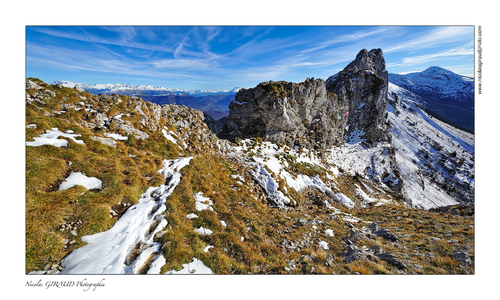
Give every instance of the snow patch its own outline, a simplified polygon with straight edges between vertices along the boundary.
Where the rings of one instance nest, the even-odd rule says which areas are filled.
[[[207,236],[212,234],[213,232],[212,230],[205,228],[202,226],[200,228],[193,230],[197,233],[203,235],[207,235]]]
[[[112,138],[115,140],[128,140],[128,137],[127,136],[123,136],[119,134],[115,133],[107,133],[103,134],[107,137]]]
[[[168,133],[167,132],[165,129],[162,129],[162,132],[166,139],[170,141],[175,144],[177,144],[177,140],[174,138]]]
[[[261,165],[257,165],[252,172],[252,174],[259,184],[264,190],[269,197],[274,203],[277,206],[282,208],[290,204],[290,199],[283,194],[279,189],[279,185],[267,170]]]
[[[76,143],[84,145],[86,144],[81,140],[76,140],[76,137],[82,136],[79,134],[63,133],[56,128],[52,128],[52,130],[46,130],[46,132],[39,137],[34,137],[34,142],[26,142],[26,146],[34,146],[51,145],[57,147],[67,147],[69,141],[62,139],[58,139],[59,135],[60,136],[71,139]]]
[[[182,264],[183,268],[179,271],[172,270],[165,273],[166,274],[213,274],[212,270],[204,265],[202,261],[198,260],[197,258],[193,258],[193,262],[186,264]]]
[[[208,210],[214,211],[213,210],[213,208],[211,206],[213,205],[213,201],[211,201],[208,197],[204,197],[202,192],[197,192],[199,193],[195,194],[195,207],[197,211]]]
[[[319,247],[325,250],[329,250],[328,244],[327,242],[322,240],[322,241],[319,242]]]
[[[166,261],[160,253],[161,244],[153,241],[155,234],[160,231],[167,225],[167,221],[162,214],[166,209],[165,204],[168,198],[180,181],[181,176],[180,170],[189,164],[192,157],[163,161],[163,168],[158,171],[169,181],[165,184],[158,187],[150,187],[142,195],[139,203],[132,206],[125,212],[112,228],[107,231],[82,237],[82,239],[87,245],[74,250],[60,262],[63,267],[61,274],[136,274],[144,267],[151,256],[160,255],[153,262],[148,272],[157,274]],[[137,257],[131,255],[138,247],[141,251]]]
[[[65,190],[77,185],[79,185],[83,186],[88,189],[101,189],[102,187],[102,181],[94,177],[88,177],[83,174],[84,173],[78,172],[71,172],[71,174],[66,178],[64,182],[62,182],[59,188],[59,190]]]
[[[196,215],[197,214],[191,213],[186,216],[188,219],[198,218],[198,216]]]

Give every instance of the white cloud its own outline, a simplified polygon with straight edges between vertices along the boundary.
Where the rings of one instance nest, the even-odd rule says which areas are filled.
[[[106,27],[106,29],[113,28],[112,31],[121,33],[120,37],[115,38],[103,37],[95,35],[82,29],[81,32],[62,31],[44,27],[33,27],[32,29],[39,32],[52,36],[92,43],[96,43],[114,45],[135,48],[146,50],[156,51],[169,53],[173,53],[176,49],[164,45],[154,44],[147,44],[134,41],[133,39],[135,32],[129,27]],[[149,32],[146,36],[152,37],[153,33]]]
[[[129,60],[119,56],[107,55],[98,54],[92,51],[62,48],[54,46],[39,45],[31,42],[26,44],[29,49],[26,56],[27,68],[33,68],[39,66],[46,68],[57,68],[61,70],[80,71],[89,71],[95,73],[115,73],[124,75],[128,74],[136,76],[143,76],[155,78],[175,77],[192,78],[200,78],[199,74],[184,74],[179,70],[172,72],[151,68],[147,68],[148,64],[140,61]],[[194,66],[195,62],[179,62],[184,64]]]
[[[426,32],[424,34],[418,33],[418,36],[412,37],[416,35],[409,35],[410,39],[390,46],[383,52],[404,51],[430,48],[435,46],[453,42],[467,41],[471,41],[474,33],[472,27],[445,26],[447,27],[439,27]]]
[[[359,41],[371,36],[377,35],[385,32],[391,28],[384,27],[376,27],[375,29],[365,30],[355,32],[351,34],[346,34],[326,39],[326,41],[322,42],[315,46],[304,50],[300,51],[302,53],[306,53],[315,52],[323,49],[335,44],[349,42]]]
[[[441,58],[446,57],[457,56],[461,56],[474,55],[474,48],[458,48],[440,52],[417,56],[407,57],[403,58],[402,62],[398,62],[387,64],[387,68],[398,66],[409,66],[427,62],[435,60]]]
[[[197,70],[211,68],[217,67],[215,63],[211,63],[207,60],[193,59],[165,59],[161,60],[156,60],[149,64],[157,68],[183,69],[199,69]]]

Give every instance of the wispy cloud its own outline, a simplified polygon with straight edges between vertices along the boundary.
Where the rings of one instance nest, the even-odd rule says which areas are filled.
[[[192,59],[188,59],[179,58],[175,59],[169,59],[157,60],[149,63],[156,68],[184,69],[195,70],[202,70],[216,67],[215,63],[212,63],[208,60]]]
[[[387,64],[387,67],[404,66],[410,66],[427,62],[446,57],[457,56],[465,56],[474,55],[474,48],[458,48],[456,49],[452,49],[445,51],[423,55],[417,56],[407,57],[403,58],[402,62],[396,62]]]
[[[367,38],[371,36],[378,35],[391,29],[390,28],[382,27],[375,27],[377,28],[366,30],[360,30],[353,33],[340,35],[338,36],[333,36],[328,38],[324,41],[313,47],[300,51],[302,53],[308,53],[317,51],[331,46],[337,44],[348,42],[356,42]]]
[[[402,51],[413,51],[421,49],[425,49],[441,45],[459,41],[470,40],[473,36],[473,27],[460,27],[448,26],[446,27],[441,27],[430,29],[422,33],[421,32],[410,34],[408,35],[407,39],[392,45],[385,50],[385,52]]]
[[[105,37],[94,34],[85,30],[85,27],[81,28],[79,26],[78,30],[62,30],[45,27],[33,27],[34,30],[47,35],[74,40],[92,43],[96,43],[128,47],[170,53],[174,53],[175,49],[161,44],[148,44],[135,41],[134,38],[133,29],[127,29],[130,27],[117,27],[113,31],[120,33],[120,36],[110,37]],[[151,32],[148,36],[152,36]],[[109,28],[115,28],[114,26]]]
[[[237,61],[238,63],[250,61],[257,58],[262,55],[267,55],[267,58],[272,57],[268,55],[276,56],[283,55],[283,51],[308,43],[307,41],[291,36],[283,38],[271,37],[266,37],[274,28],[270,27],[263,32],[254,37],[253,39],[239,46],[230,52],[223,55],[221,58]],[[261,60],[265,60],[265,57],[260,57]]]
[[[160,77],[170,77],[199,78],[201,77],[188,73],[179,72],[176,68],[174,72],[158,68],[149,68],[143,62],[135,61],[121,57],[117,57],[111,54],[107,55],[102,55],[102,51],[99,55],[92,51],[74,49],[70,51],[68,49],[55,46],[40,45],[30,42],[26,44],[29,49],[27,56],[27,67],[41,66],[47,68],[56,68],[62,70],[85,71],[108,73],[135,75],[135,76]]]

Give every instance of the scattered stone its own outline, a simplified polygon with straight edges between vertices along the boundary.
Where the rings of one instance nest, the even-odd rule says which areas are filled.
[[[328,254],[326,257],[325,267],[326,266],[330,266],[330,267],[334,265],[335,259],[335,258],[332,254]]]
[[[313,257],[310,255],[303,255],[300,257],[300,261],[302,262],[306,262],[305,263],[311,262],[313,261]]]
[[[465,246],[461,246],[455,251],[459,252],[463,252],[470,253],[470,252],[472,249],[471,247],[464,245]]]
[[[360,260],[374,260],[374,255],[371,253],[361,249],[357,248],[344,253],[339,254],[344,258],[344,259],[346,263],[349,263]]]
[[[465,266],[470,263],[472,262],[472,261],[468,254],[464,252],[454,252],[452,256],[453,259],[459,261],[461,266]]]
[[[376,255],[378,258],[387,262],[391,265],[401,270],[403,270],[407,269],[406,265],[398,258],[397,257],[394,253],[390,252],[386,252]]]
[[[373,232],[374,234],[383,238],[390,241],[397,242],[398,240],[397,236],[388,229],[387,228],[383,228]]]
[[[39,90],[43,88],[35,82],[34,82],[30,80],[26,79],[26,89],[35,89]]]
[[[117,146],[117,145],[116,141],[110,138],[99,137],[97,136],[92,136],[91,138],[94,140],[98,141],[104,144],[105,145],[110,146],[116,148]]]
[[[371,239],[372,238],[372,234],[366,231],[355,229],[353,228],[349,230],[348,234],[350,234],[345,238],[353,242],[357,242],[361,240]]]
[[[382,252],[382,247],[380,246],[371,246],[368,251],[372,252],[375,255],[381,254],[383,251]]]
[[[299,226],[303,226],[307,224],[308,222],[308,220],[304,218],[299,218],[297,222],[297,223]]]
[[[379,230],[378,224],[376,222],[372,222],[372,223],[368,228],[369,231],[374,232]]]

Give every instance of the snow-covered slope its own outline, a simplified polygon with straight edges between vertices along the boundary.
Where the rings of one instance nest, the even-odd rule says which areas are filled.
[[[390,82],[389,87],[388,119],[391,123],[392,143],[396,151],[396,159],[404,183],[403,192],[413,205],[420,206],[424,208],[454,204],[458,198],[464,202],[474,202],[474,135],[457,129],[426,114],[418,105],[420,98],[414,94]],[[397,94],[400,101],[394,101],[393,93]]]
[[[94,94],[112,94],[135,95],[141,94],[142,95],[165,95],[169,94],[199,96],[218,94],[235,94],[241,89],[237,87],[230,90],[202,90],[198,89],[194,90],[190,89],[175,89],[156,86],[148,85],[118,84],[86,84],[63,80],[55,81],[51,84],[57,85],[59,84],[65,87],[73,88],[75,87],[79,87]]]
[[[473,102],[474,98],[474,80],[473,78],[456,74],[448,70],[434,66],[427,69],[421,72],[416,72],[403,75],[397,74],[389,74],[389,82],[416,93],[424,93],[439,98],[450,98],[462,102]]]
[[[467,130],[474,131],[474,79],[470,77],[459,75],[445,69],[438,67],[431,67],[421,72],[410,73],[405,75],[397,74],[389,74],[389,82],[413,93],[421,97],[417,102],[421,103],[428,113],[454,126],[458,126]]]
[[[307,149],[291,148],[269,142],[256,143],[251,140],[244,140],[233,150],[251,158],[253,162],[250,166],[255,179],[277,206],[281,207],[293,205],[294,193],[310,187],[328,195],[334,200],[346,207],[353,208],[358,202],[362,206],[370,202],[390,202],[396,194],[398,198],[402,197],[412,206],[427,209],[456,204],[460,202],[470,203],[474,201],[474,136],[451,126],[430,116],[421,109],[422,97],[393,84],[389,84],[386,122],[391,124],[391,142],[381,142],[370,145],[362,139],[329,148],[324,154]],[[359,179],[358,190],[353,191],[341,190],[350,184],[342,184],[340,178],[346,176]],[[305,173],[309,169],[323,176],[309,176]]]

